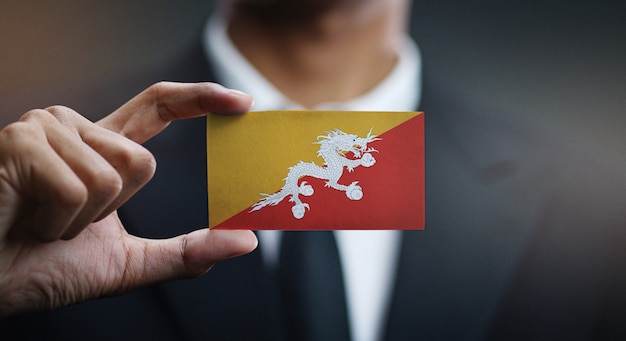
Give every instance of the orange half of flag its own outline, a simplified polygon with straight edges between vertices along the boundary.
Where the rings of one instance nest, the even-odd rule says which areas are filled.
[[[424,121],[422,113],[412,112],[301,111],[265,111],[236,116],[208,115],[207,125],[209,227],[222,229],[329,230],[424,229]]]

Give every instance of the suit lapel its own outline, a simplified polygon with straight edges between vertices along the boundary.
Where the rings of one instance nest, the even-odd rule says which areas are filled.
[[[523,153],[523,146],[515,145],[515,132],[505,125],[493,124],[491,119],[485,119],[467,112],[466,108],[454,105],[448,98],[439,98],[431,92],[426,83],[424,101],[426,137],[426,231],[404,231],[396,285],[389,313],[387,340],[420,338],[425,339],[483,339],[489,334],[489,330],[523,253],[524,247],[532,233],[538,207],[525,203],[532,193],[525,193],[524,184],[534,172],[522,168],[516,153]],[[506,139],[500,134],[511,134]]]

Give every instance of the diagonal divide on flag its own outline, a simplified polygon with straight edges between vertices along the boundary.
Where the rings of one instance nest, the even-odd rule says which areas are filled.
[[[209,227],[229,229],[424,229],[424,157],[423,114],[416,112],[298,111],[265,111],[236,116],[208,115],[207,127]],[[319,148],[335,148],[337,143],[343,144],[343,151],[335,151],[336,158],[329,161]],[[288,194],[275,198],[281,189]],[[336,168],[341,168],[338,180]]]

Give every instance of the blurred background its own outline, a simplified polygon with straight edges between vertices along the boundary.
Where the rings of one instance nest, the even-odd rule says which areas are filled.
[[[441,83],[446,84],[453,93],[496,114],[517,115],[574,143],[612,158],[621,158],[626,142],[626,1],[539,0],[483,1],[453,0],[417,1],[412,5],[413,17],[412,30],[422,51],[425,69]],[[92,119],[100,118],[116,107],[106,105],[97,107],[89,101],[90,89],[109,92],[112,98],[129,98],[135,93],[126,93],[117,85],[127,77],[153,69],[176,55],[176,51],[198,39],[198,33],[214,5],[213,1],[135,0],[96,2],[77,0],[40,1],[28,0],[0,0],[0,127],[32,108],[61,104],[72,107]]]

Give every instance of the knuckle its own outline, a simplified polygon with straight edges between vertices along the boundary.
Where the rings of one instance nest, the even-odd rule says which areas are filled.
[[[45,111],[49,112],[51,114],[56,117],[61,116],[67,115],[69,113],[73,112],[73,110],[65,106],[59,105],[54,105],[46,108]]]
[[[31,122],[35,121],[40,122],[46,122],[50,121],[54,119],[54,117],[51,112],[41,109],[34,109],[25,113],[20,117],[19,121],[24,122]]]
[[[33,149],[39,148],[37,140],[38,141],[46,134],[38,124],[31,124],[30,122],[18,121],[5,126],[0,132],[0,149],[4,152],[8,151],[8,155],[19,155],[17,154],[26,155],[32,154]]]
[[[153,84],[146,89],[147,94],[148,93],[149,97],[153,99],[153,101],[157,103],[161,102],[161,94],[165,92],[169,89],[171,88],[174,83],[172,82],[164,81],[160,81],[158,82]]]
[[[155,105],[158,113],[162,120],[167,121],[171,121],[175,115],[169,108],[163,98],[163,93],[167,93],[167,89],[171,88],[173,83],[164,81],[162,81],[152,85],[148,89],[149,95],[152,101]]]
[[[57,120],[62,123],[73,122],[79,114],[70,108],[65,106],[59,105],[55,105],[49,107],[44,110],[47,111]]]
[[[155,172],[156,168],[156,161],[153,155],[149,151],[142,147],[133,160],[131,167],[134,173],[138,174],[141,179],[149,180]]]
[[[210,82],[205,82],[201,83],[197,83],[192,85],[198,90],[198,92],[204,93],[211,94],[213,99],[216,99],[220,97],[219,95],[223,94],[225,88],[221,84]]]
[[[68,107],[60,105],[56,105],[41,109],[34,109],[27,112],[20,117],[19,121],[28,122],[37,122],[42,125],[50,125],[56,123],[60,123],[64,125],[71,124],[77,121],[80,116],[76,111]]]
[[[99,170],[92,176],[90,187],[90,191],[95,195],[102,198],[112,198],[117,196],[122,191],[123,185],[123,181],[121,177],[117,171],[111,167],[112,168]]]
[[[9,141],[13,140],[14,138],[18,138],[21,136],[31,135],[30,133],[35,130],[33,126],[25,122],[14,122],[6,126],[0,130],[0,138]]]
[[[152,176],[156,169],[156,161],[153,155],[145,148],[137,144],[126,147],[119,155],[117,166],[118,170],[126,174],[129,181],[140,183],[146,183]]]
[[[67,208],[69,210],[77,210],[83,207],[86,203],[89,195],[87,187],[80,181],[75,181],[66,186],[63,190],[57,193],[57,198],[62,206]]]
[[[149,90],[153,91],[158,93],[159,91],[171,86],[172,82],[164,81],[159,81],[159,82],[152,84],[149,88]]]

